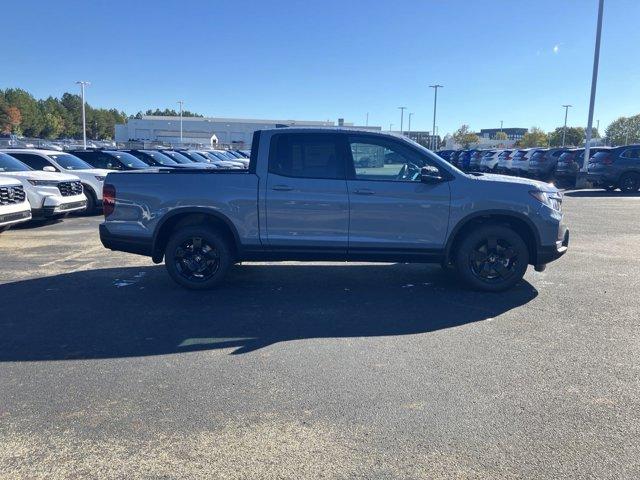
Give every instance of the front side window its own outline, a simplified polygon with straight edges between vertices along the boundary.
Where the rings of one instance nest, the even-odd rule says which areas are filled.
[[[345,161],[341,146],[340,135],[330,134],[277,134],[272,137],[269,160],[269,172],[275,174],[289,177],[325,179],[345,179]]]
[[[361,136],[350,136],[348,137],[355,173],[355,179],[364,180],[407,181],[420,181],[421,168],[428,164],[427,158],[411,148],[392,139]]]
[[[27,165],[31,168],[35,170],[41,170],[47,166],[52,167],[51,163],[47,160],[39,155],[24,153],[12,153],[12,155],[20,161]]]

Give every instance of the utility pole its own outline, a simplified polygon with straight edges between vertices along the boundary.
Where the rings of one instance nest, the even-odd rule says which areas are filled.
[[[403,127],[403,119],[404,111],[407,107],[402,106],[397,108],[401,110],[401,114],[400,133],[402,135],[404,134]]]
[[[500,131],[502,134],[503,130],[503,120],[501,120],[500,123]]]
[[[177,103],[179,104],[180,108],[180,143],[182,147],[183,141],[183,109],[184,101],[180,99]]]
[[[565,109],[565,115],[563,132],[562,143],[562,147],[566,146],[565,145],[565,141],[567,124],[568,109],[573,106],[572,105],[562,105]]]
[[[366,126],[368,126],[369,122],[369,112],[367,112],[366,115]]]
[[[593,67],[591,87],[588,120],[585,143],[585,154],[581,170],[583,180],[588,168],[588,163],[590,156],[590,145],[592,134],[592,126],[596,91],[599,63],[603,12],[604,0],[599,0],[597,23],[596,35],[594,53]]]
[[[407,136],[410,136],[411,130],[411,119],[414,114],[414,112],[410,112],[408,116],[408,131]]]
[[[80,84],[81,88],[82,114],[83,136],[83,149],[85,150],[87,149],[86,128],[86,123],[85,100],[85,87],[90,85],[90,82],[86,81],[76,81],[76,84]]]
[[[392,123],[390,123],[389,126],[389,130],[391,133],[392,129],[392,128],[394,124]]]
[[[436,115],[437,105],[437,94],[438,88],[443,88],[443,85],[435,84],[433,85],[429,85],[430,88],[434,88],[434,103],[433,122],[432,135],[435,135]],[[433,150],[433,142],[435,142],[435,136],[433,136],[433,140],[431,144]]]

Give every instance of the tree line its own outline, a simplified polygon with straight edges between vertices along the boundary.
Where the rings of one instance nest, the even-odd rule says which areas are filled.
[[[0,89],[0,133],[22,135],[29,137],[53,139],[64,138],[82,138],[82,101],[80,95],[65,92],[59,99],[51,96],[45,99],[37,99],[27,91],[17,88],[9,88],[5,90]],[[114,138],[115,123],[124,123],[129,118],[142,118],[142,112],[129,116],[124,112],[116,109],[93,108],[87,102],[85,106],[87,137],[98,140],[108,140]],[[173,109],[155,110],[148,109],[143,115],[177,116],[180,114]],[[184,110],[183,116],[201,117],[202,115]]]
[[[550,132],[544,132],[541,128],[533,127],[516,142],[516,146],[524,148],[537,147],[560,147],[563,143],[567,146],[583,146],[586,136],[586,129],[582,127],[565,127],[561,126]],[[606,141],[613,146],[640,143],[640,114],[630,117],[621,117],[612,122],[605,130]],[[453,140],[467,149],[472,145],[479,143],[480,139],[477,134],[471,132],[468,125],[463,125],[453,133]],[[503,132],[498,132],[496,140],[507,140],[507,135]],[[592,138],[601,138],[598,129],[592,128]]]

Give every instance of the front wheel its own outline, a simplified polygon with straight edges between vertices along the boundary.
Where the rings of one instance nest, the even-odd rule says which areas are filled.
[[[455,267],[461,279],[471,287],[478,290],[494,292],[506,290],[512,287],[521,280],[525,273],[529,262],[529,256],[527,247],[521,236],[509,227],[498,225],[484,225],[474,230],[463,239],[459,246],[455,255]]]
[[[217,232],[206,226],[191,226],[179,229],[170,237],[165,250],[165,265],[171,278],[180,285],[189,289],[202,290],[213,288],[221,283],[233,261],[230,247],[226,239]]]

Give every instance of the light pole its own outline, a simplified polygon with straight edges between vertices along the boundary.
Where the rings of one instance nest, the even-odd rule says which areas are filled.
[[[404,134],[403,129],[403,119],[404,111],[407,107],[402,106],[397,108],[401,110],[401,114],[400,133],[402,135]]]
[[[179,115],[180,113],[180,143],[182,146],[183,142],[183,107],[184,101],[180,100],[176,103],[178,103],[180,107]]]
[[[391,133],[392,129],[392,128],[394,124],[392,123],[390,123],[389,126],[389,130]]]
[[[366,124],[364,125],[368,126],[369,120],[369,112],[367,112],[366,115]]]
[[[502,134],[503,130],[503,120],[501,120],[500,123],[500,131]]]
[[[81,88],[82,114],[83,134],[83,149],[85,150],[87,149],[86,128],[86,123],[85,100],[85,87],[90,85],[90,82],[86,81],[77,81],[76,84],[80,84]]]
[[[407,136],[410,136],[411,130],[411,119],[414,114],[414,112],[410,112],[408,115],[408,131]]]
[[[562,147],[566,146],[565,145],[565,141],[567,124],[568,109],[573,106],[572,105],[562,105],[565,109],[565,115],[563,132],[562,143]]]
[[[434,106],[433,121],[433,125],[432,132],[433,140],[431,143],[432,148],[435,141],[435,130],[436,120],[437,98],[437,94],[438,88],[442,88],[443,86],[444,85],[435,84],[433,85],[429,85],[430,88],[434,88]]]

